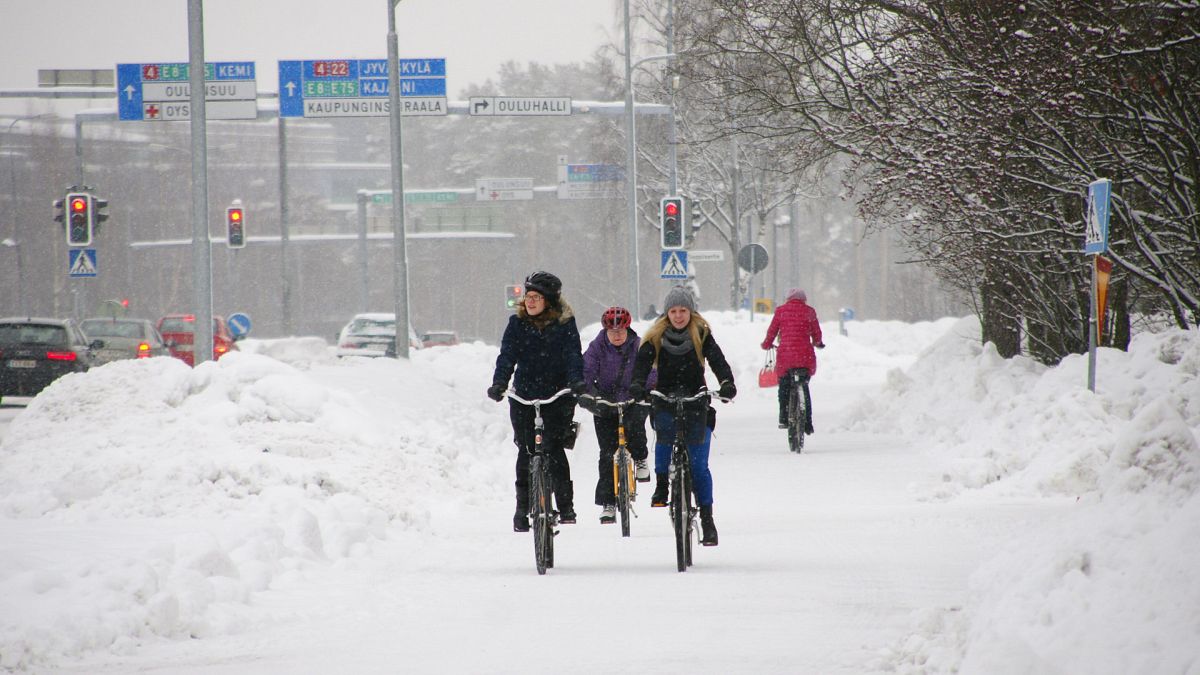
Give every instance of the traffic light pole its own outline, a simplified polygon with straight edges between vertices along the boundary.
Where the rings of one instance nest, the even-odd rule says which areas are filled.
[[[193,284],[195,308],[193,355],[196,366],[213,358],[213,318],[211,284],[211,244],[209,235],[206,139],[205,76],[202,0],[188,0],[189,68],[190,90],[190,115],[192,155]]]
[[[399,73],[399,57],[396,28],[395,7],[399,0],[386,0],[388,15],[388,70],[391,142],[392,186],[393,194],[400,197],[393,201],[392,219],[393,234],[395,322],[396,330],[395,351],[398,358],[409,358],[408,284],[404,214],[405,208],[403,182],[402,127]]]

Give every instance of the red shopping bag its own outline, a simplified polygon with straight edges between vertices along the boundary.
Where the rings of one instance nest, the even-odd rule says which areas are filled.
[[[775,349],[773,348],[767,351],[766,362],[764,366],[760,369],[758,377],[758,383],[761,388],[769,388],[778,386],[778,377],[775,371]]]

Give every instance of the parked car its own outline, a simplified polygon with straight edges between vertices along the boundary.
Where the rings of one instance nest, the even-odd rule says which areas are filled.
[[[80,323],[81,328],[89,340],[102,339],[105,347],[96,351],[97,365],[123,359],[146,358],[157,356],[169,356],[170,354],[160,333],[150,320],[130,318],[88,318]]]
[[[335,352],[337,356],[396,357],[395,338],[396,330],[394,313],[363,313],[354,316],[339,333]],[[409,349],[419,349],[423,346],[411,324],[409,330]]]
[[[194,314],[169,314],[159,320],[157,328],[172,356],[179,358],[190,365],[194,365]],[[237,350],[236,340],[222,317],[213,317],[213,346],[212,359],[217,360],[230,351]]]
[[[451,346],[460,344],[459,337],[455,331],[430,331],[423,334],[422,339],[423,347],[427,348],[437,346]]]
[[[0,318],[0,400],[5,396],[35,396],[53,381],[68,373],[85,371],[95,364],[94,351],[104,348],[103,340],[95,340],[90,343],[77,324],[69,319],[35,318]]]

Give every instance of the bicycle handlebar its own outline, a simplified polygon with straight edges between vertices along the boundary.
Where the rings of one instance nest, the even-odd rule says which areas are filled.
[[[551,403],[555,401],[564,395],[572,392],[568,387],[560,390],[547,399],[537,399],[527,400],[519,396],[511,389],[505,392],[508,397],[520,403],[527,405],[543,405]]]
[[[592,402],[616,409],[633,405],[649,405],[647,402],[630,399],[618,402],[611,401],[589,394],[583,394],[578,397],[581,399],[587,399]]]
[[[728,403],[733,400],[730,398],[721,397],[718,393],[706,390],[703,390],[692,396],[686,397],[672,396],[664,394],[656,390],[651,390],[648,393],[661,399],[665,402],[672,404],[679,403],[685,403],[698,401],[704,398],[715,398],[723,402]]]

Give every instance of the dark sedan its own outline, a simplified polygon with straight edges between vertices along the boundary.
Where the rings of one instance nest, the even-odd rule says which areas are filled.
[[[95,363],[94,351],[105,345],[99,340],[90,343],[76,323],[69,319],[29,318],[2,318],[0,322],[0,400],[4,396],[34,396],[56,379],[67,373],[87,371]]]

